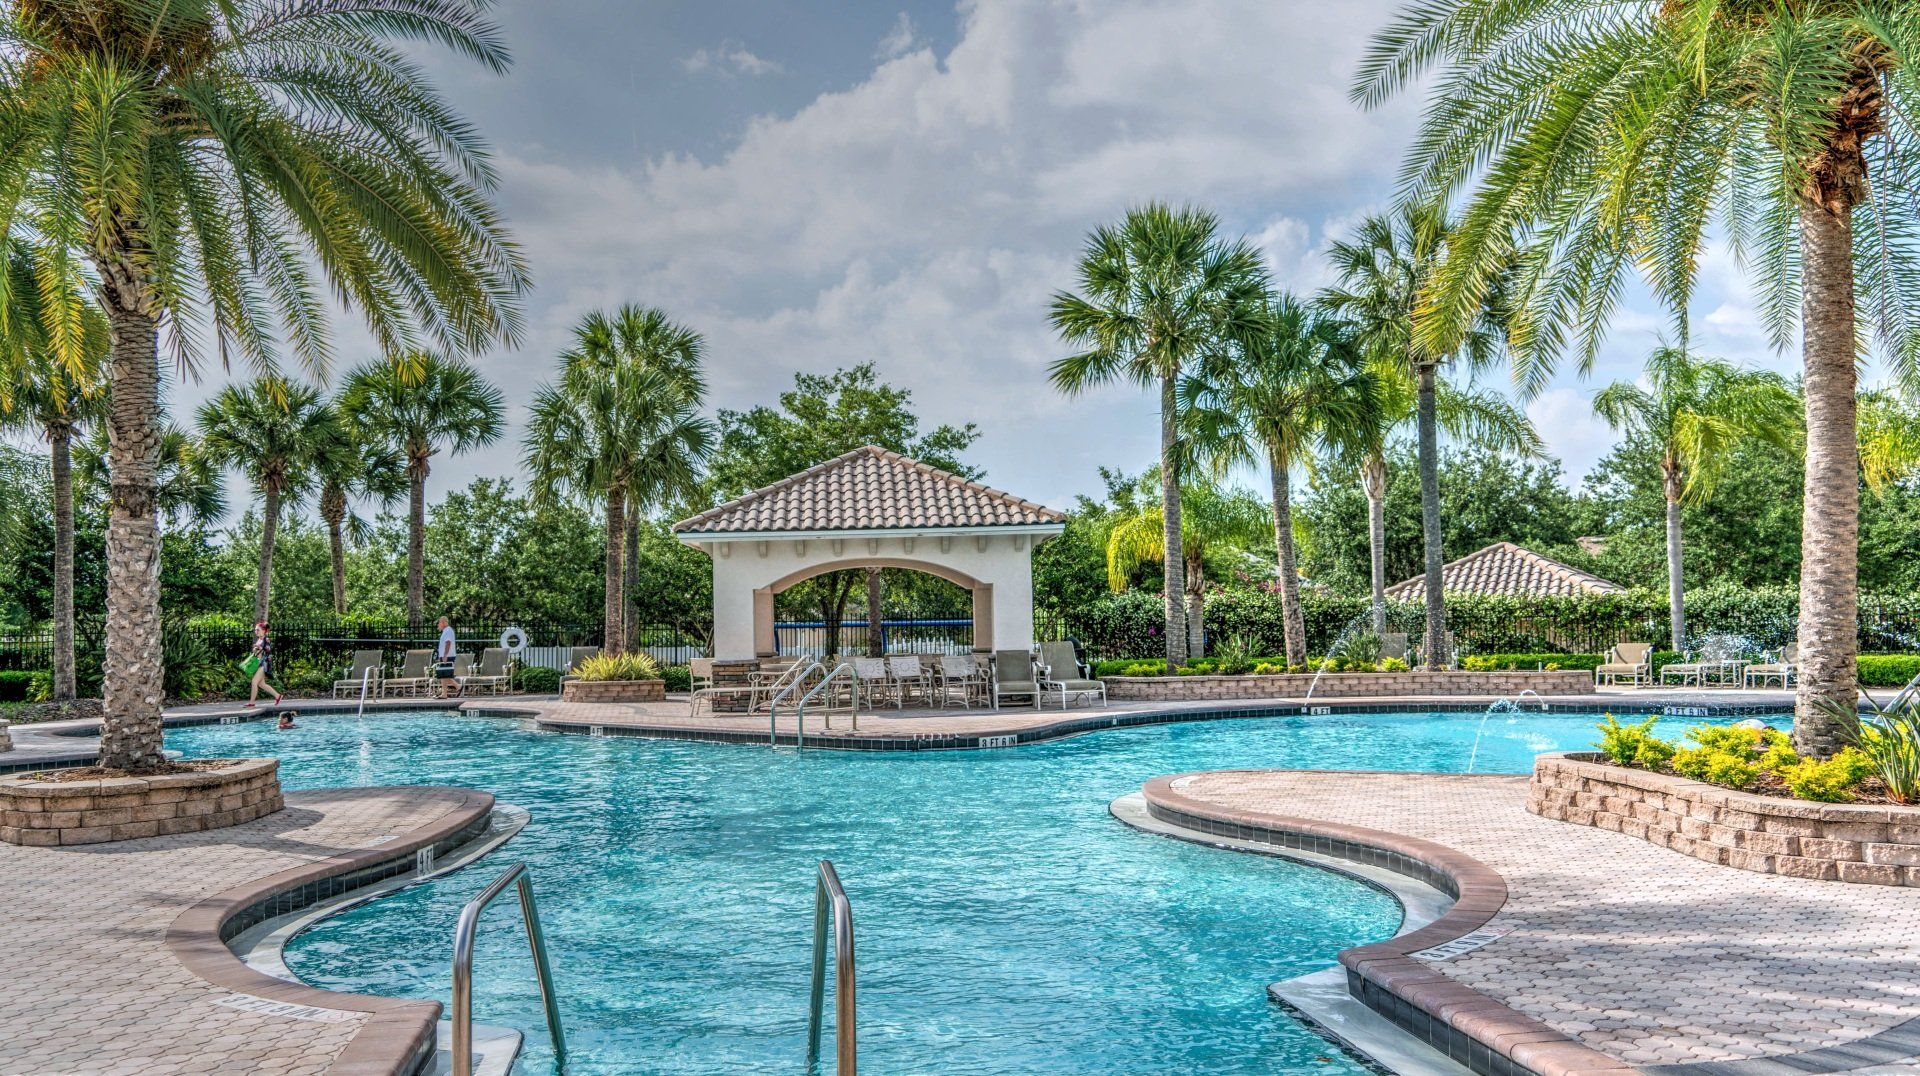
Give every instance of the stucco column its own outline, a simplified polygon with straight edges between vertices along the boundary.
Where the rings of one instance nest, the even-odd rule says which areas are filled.
[[[1028,555],[1023,551],[1018,555],[1006,558],[999,563],[999,569],[990,581],[994,648],[999,650],[1032,648],[1034,642],[1031,565]]]
[[[756,656],[764,658],[776,656],[778,652],[777,638],[775,630],[773,593],[770,587],[760,587],[752,591],[753,638]]]
[[[992,651],[995,647],[993,587],[990,583],[971,587],[973,632],[973,649],[979,651]]]
[[[713,557],[713,600],[714,604],[713,657],[723,660],[753,660],[756,656],[756,597],[751,578],[741,570],[745,563],[744,557],[722,555]]]

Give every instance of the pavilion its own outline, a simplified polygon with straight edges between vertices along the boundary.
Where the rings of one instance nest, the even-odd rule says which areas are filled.
[[[679,540],[705,551],[712,559],[714,618],[712,657],[727,663],[775,657],[774,596],[809,578],[837,570],[878,566],[916,570],[947,580],[972,593],[973,650],[1028,648],[1035,642],[1031,558],[1035,544],[1064,530],[1064,514],[875,446],[864,446],[673,525]]]

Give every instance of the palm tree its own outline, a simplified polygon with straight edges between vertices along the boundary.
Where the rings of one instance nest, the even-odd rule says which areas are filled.
[[[371,498],[387,506],[406,493],[409,485],[402,456],[394,447],[371,440],[359,427],[347,421],[334,406],[313,463],[318,486],[317,511],[328,533],[332,607],[337,617],[347,613],[345,585],[345,542],[350,538],[357,543],[365,540],[371,528],[352,508],[354,501]]]
[[[194,522],[215,523],[224,517],[228,508],[219,466],[215,465],[196,436],[170,423],[162,427],[158,439],[155,500],[156,509],[166,529],[174,529]],[[110,497],[109,461],[111,450],[106,429],[96,424],[93,435],[74,446],[75,487],[86,491],[87,499],[103,503]]]
[[[1428,279],[1447,255],[1452,224],[1432,207],[1416,207],[1390,215],[1375,215],[1362,222],[1355,237],[1332,244],[1329,256],[1340,283],[1321,292],[1320,303],[1345,322],[1353,344],[1376,365],[1399,370],[1413,383],[1424,546],[1426,645],[1422,648],[1429,665],[1441,668],[1450,662],[1442,570],[1444,565],[1438,480],[1439,370],[1458,359],[1474,371],[1490,364],[1497,355],[1501,329],[1494,302],[1483,303],[1462,330],[1435,342],[1415,331]],[[1384,628],[1384,599],[1377,605],[1376,620]],[[1376,473],[1384,496],[1384,467]]]
[[[1665,497],[1671,647],[1684,650],[1686,640],[1682,572],[1682,505],[1707,498],[1724,476],[1733,446],[1745,438],[1758,438],[1789,449],[1796,441],[1798,402],[1788,382],[1774,373],[1743,370],[1720,360],[1695,358],[1679,347],[1660,347],[1647,360],[1646,387],[1630,382],[1616,382],[1599,391],[1594,400],[1595,411],[1617,432],[1648,435],[1658,449]]]
[[[206,350],[199,328],[210,326],[222,357],[237,353],[264,370],[272,369],[281,340],[313,371],[328,360],[325,302],[333,294],[359,313],[384,352],[401,353],[427,341],[465,352],[516,333],[525,271],[488,198],[494,175],[474,130],[441,99],[425,70],[410,58],[414,41],[429,39],[499,72],[510,62],[481,0],[358,0],[354,3],[283,3],[278,0],[7,0],[0,32],[0,213],[47,238],[56,271],[91,262],[110,332],[112,490],[107,540],[107,650],[102,765],[140,773],[161,769],[160,535],[154,499],[161,427],[159,345],[164,331],[175,359],[189,368]]]
[[[1373,381],[1372,406],[1352,420],[1330,430],[1325,453],[1317,461],[1321,475],[1334,481],[1359,483],[1368,501],[1372,629],[1376,636],[1387,632],[1385,500],[1390,475],[1389,458],[1392,445],[1415,421],[1417,413],[1417,383],[1402,363],[1370,362],[1365,365]],[[1435,417],[1440,432],[1455,441],[1469,442],[1499,453],[1524,456],[1544,456],[1546,445],[1524,412],[1502,394],[1470,386],[1461,387],[1442,377],[1435,384]]]
[[[454,456],[495,442],[504,432],[504,400],[500,392],[470,366],[434,355],[416,352],[386,360],[373,360],[350,373],[339,395],[338,406],[344,420],[356,427],[372,444],[388,447],[404,458],[408,485],[408,532],[406,610],[409,623],[419,624],[424,618],[424,569],[425,483],[431,472],[431,460],[443,447]]]
[[[1072,394],[1123,379],[1160,389],[1161,510],[1167,657],[1175,665],[1187,658],[1185,555],[1182,551],[1181,440],[1177,391],[1184,370],[1196,362],[1231,349],[1253,333],[1268,285],[1259,254],[1245,241],[1223,241],[1216,217],[1204,211],[1152,203],[1130,212],[1118,226],[1103,226],[1090,235],[1078,264],[1079,292],[1058,292],[1051,303],[1050,321],[1067,344],[1083,349],[1054,363],[1050,371],[1055,386]]]
[[[1920,7],[1902,0],[1824,0],[1820,3],[1688,0],[1649,4],[1523,0],[1498,4],[1445,0],[1411,6],[1376,40],[1354,92],[1361,100],[1378,102],[1437,67],[1436,96],[1405,172],[1413,199],[1464,194],[1462,219],[1445,266],[1430,284],[1423,333],[1444,333],[1483,298],[1492,264],[1517,263],[1510,285],[1512,351],[1522,383],[1539,384],[1571,340],[1583,366],[1599,347],[1627,274],[1638,269],[1684,327],[1707,227],[1717,220],[1760,282],[1766,319],[1783,350],[1800,327],[1806,440],[1799,636],[1802,660],[1793,737],[1803,754],[1825,755],[1839,749],[1842,731],[1826,707],[1853,705],[1857,690],[1858,519],[1857,362],[1862,338],[1855,302],[1866,302],[1869,326],[1910,386],[1920,378],[1920,278],[1912,270],[1920,235],[1920,203],[1901,194],[1920,165],[1911,119],[1920,109]]]
[[[1860,393],[1858,423],[1863,479],[1869,489],[1880,493],[1893,483],[1910,478],[1920,470],[1920,412],[1911,401],[1885,389],[1873,389]]]
[[[700,364],[703,342],[698,333],[674,323],[660,310],[627,306],[612,314],[590,313],[575,330],[575,347],[562,356],[559,383],[542,387],[534,396],[524,454],[537,496],[550,497],[565,492],[602,501],[605,513],[604,648],[613,653],[626,649],[628,552],[629,517],[691,493],[698,486],[700,465],[712,448],[715,428],[698,411],[706,391]]]
[[[1203,651],[1204,565],[1232,551],[1245,551],[1259,545],[1267,536],[1272,522],[1268,506],[1246,491],[1224,489],[1210,483],[1183,483],[1180,543],[1174,548],[1184,562],[1182,578],[1190,582],[1184,601],[1190,604],[1183,621],[1192,638],[1185,641],[1186,652],[1197,658]],[[1143,476],[1136,510],[1115,520],[1108,533],[1106,551],[1109,584],[1115,594],[1126,589],[1135,571],[1145,563],[1163,563],[1168,555],[1164,511],[1153,501],[1150,487],[1155,475]]]
[[[66,341],[50,318],[66,307],[62,294],[47,302],[45,289],[78,294],[88,286],[78,277],[48,279],[40,272],[47,261],[33,245],[14,239],[5,244],[4,284],[0,291],[0,355],[0,430],[30,430],[44,438],[49,446],[54,528],[51,697],[55,702],[71,700],[76,696],[76,665],[74,635],[74,515],[72,449],[77,429],[99,417],[106,393],[101,367],[107,344],[106,324],[97,307],[86,301],[79,306],[78,334]]]
[[[1306,642],[1291,511],[1291,471],[1337,431],[1364,421],[1374,408],[1374,382],[1326,321],[1293,296],[1281,294],[1269,301],[1261,330],[1247,342],[1238,360],[1215,363],[1189,382],[1188,400],[1184,404],[1197,452],[1222,470],[1241,465],[1265,465],[1270,472],[1272,526],[1283,615],[1285,651],[1289,665],[1306,662]]]
[[[255,622],[268,619],[275,542],[282,509],[310,491],[317,477],[317,461],[334,439],[335,418],[316,388],[266,376],[244,387],[227,387],[197,410],[201,449],[214,465],[239,469],[262,498],[262,526],[253,616]]]

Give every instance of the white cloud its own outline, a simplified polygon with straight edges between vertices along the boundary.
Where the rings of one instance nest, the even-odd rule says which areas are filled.
[[[876,59],[889,60],[897,58],[915,50],[920,44],[918,32],[909,14],[903,11],[898,13],[896,20],[886,35],[883,36],[876,49]]]
[[[758,56],[739,43],[727,42],[716,47],[698,50],[681,61],[684,68],[691,73],[716,73],[726,75],[758,76],[779,73],[784,70],[781,64]]]
[[[1589,395],[1571,388],[1552,388],[1542,393],[1527,405],[1526,412],[1547,443],[1548,452],[1561,461],[1567,480],[1576,486],[1612,447],[1617,438],[1595,412]]]

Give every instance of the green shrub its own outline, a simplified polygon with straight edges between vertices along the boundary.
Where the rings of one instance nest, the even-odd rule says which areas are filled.
[[[1827,760],[1801,760],[1775,771],[1796,797],[1821,802],[1843,802],[1852,799],[1852,790],[1875,772],[1875,765],[1865,754],[1849,746]]]
[[[278,665],[271,677],[283,691],[301,695],[324,695],[330,693],[335,680],[344,678],[348,669],[319,661],[294,659]]]
[[[516,675],[518,686],[523,691],[536,694],[550,694],[558,691],[560,674],[558,670],[542,666],[522,666]]]
[[[0,670],[0,702],[19,702],[32,701],[34,680],[36,676],[46,674],[29,670]]]
[[[1396,657],[1384,657],[1377,664],[1378,671],[1385,672],[1401,672],[1408,671],[1409,666],[1406,660]]]
[[[1631,725],[1622,725],[1609,713],[1598,727],[1602,738],[1596,746],[1618,764],[1656,769],[1673,757],[1676,751],[1675,745],[1654,736],[1651,731],[1659,718],[1651,716],[1643,722]]]
[[[1920,672],[1920,655],[1908,654],[1861,654],[1858,659],[1859,665],[1859,682],[1866,686],[1903,686]]]
[[[1920,803],[1920,709],[1911,698],[1896,706],[1882,706],[1867,696],[1865,714],[1854,705],[1823,698],[1817,702],[1841,726],[1844,735],[1881,780],[1891,801],[1900,804]]]
[[[661,679],[659,664],[652,656],[639,652],[616,654],[602,653],[593,655],[580,662],[576,670],[579,679],[589,681],[625,681]]]
[[[1670,765],[1676,773],[1689,778],[1736,789],[1746,788],[1758,778],[1760,771],[1756,764],[1741,754],[1723,749],[1701,747],[1679,749],[1674,753]]]
[[[665,683],[665,690],[672,692],[687,692],[691,690],[691,680],[690,667],[686,665],[674,665],[661,668],[661,678]]]
[[[37,670],[32,673],[27,693],[27,701],[36,703],[50,701],[52,697],[52,673],[47,670]],[[84,687],[84,683],[78,686]]]
[[[1603,655],[1593,654],[1531,653],[1468,654],[1461,658],[1462,668],[1471,671],[1531,670],[1543,667],[1551,669],[1591,669],[1602,663]]]

